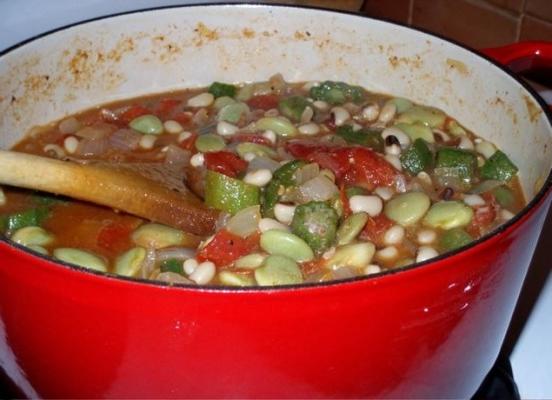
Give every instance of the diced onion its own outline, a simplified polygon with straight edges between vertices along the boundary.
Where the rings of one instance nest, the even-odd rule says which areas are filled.
[[[142,135],[130,129],[119,129],[109,136],[109,141],[110,147],[122,151],[130,151],[135,149],[138,147],[140,139]]]
[[[240,211],[231,218],[226,225],[226,229],[230,232],[234,234],[244,238],[249,236],[257,231],[259,222],[261,218],[259,206],[251,206]]]
[[[195,257],[195,252],[193,249],[180,247],[172,247],[168,248],[157,250],[156,255],[156,261],[161,262],[170,259],[176,259],[183,260]]]
[[[75,132],[75,135],[81,138],[90,139],[100,139],[110,134],[116,130],[116,126],[111,124],[101,123],[92,126],[88,126],[81,129]]]
[[[318,201],[324,201],[329,200],[335,197],[339,191],[336,185],[326,177],[322,175],[318,175],[318,176],[300,185],[298,189],[301,202]]]
[[[312,163],[302,166],[296,171],[294,175],[295,175],[296,183],[300,185],[314,178],[319,175],[320,169],[318,163]]]
[[[471,194],[479,194],[487,192],[493,189],[502,185],[503,185],[503,182],[496,180],[487,180],[480,183],[474,187],[468,192]]]
[[[190,158],[191,154],[190,152],[172,144],[167,146],[165,154],[165,164],[179,165],[183,166],[189,163]]]
[[[270,158],[262,156],[257,156],[252,159],[249,163],[248,167],[248,171],[254,171],[262,169],[267,169],[273,172],[278,169],[281,165],[276,161]]]

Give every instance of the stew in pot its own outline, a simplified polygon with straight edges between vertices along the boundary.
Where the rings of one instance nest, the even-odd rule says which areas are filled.
[[[221,211],[217,231],[194,248],[183,247],[185,232],[102,207],[57,196],[5,187],[0,194],[0,228],[6,237],[34,251],[68,263],[115,274],[178,283],[234,286],[281,285],[328,281],[366,275],[423,261],[463,246],[489,232],[514,215],[525,203],[513,161],[493,144],[483,139],[437,108],[416,104],[406,99],[371,93],[360,87],[336,81],[287,83],[278,75],[265,82],[238,85],[216,82],[203,89],[193,89],[101,106],[36,130],[15,146],[15,150],[79,162],[134,163],[146,168],[156,164],[175,172],[209,206]]]

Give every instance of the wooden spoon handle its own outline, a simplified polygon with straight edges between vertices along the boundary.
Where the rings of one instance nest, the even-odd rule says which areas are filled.
[[[218,211],[208,208],[191,193],[178,193],[159,183],[131,171],[101,164],[80,164],[23,153],[0,150],[0,183],[13,186],[43,191],[62,195],[103,205],[186,231],[198,235],[206,235],[214,232]]]

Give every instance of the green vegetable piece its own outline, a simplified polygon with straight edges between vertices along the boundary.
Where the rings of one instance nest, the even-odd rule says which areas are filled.
[[[423,220],[423,224],[434,228],[451,229],[468,225],[471,221],[474,213],[472,208],[459,201],[441,201],[432,205]]]
[[[348,199],[356,195],[365,195],[368,193],[366,189],[361,187],[353,186],[354,187],[350,187],[346,188],[345,192]]]
[[[336,135],[342,137],[347,143],[352,144],[356,144],[368,147],[378,152],[382,152],[384,148],[384,140],[381,135],[381,131],[366,129],[353,130],[353,127],[349,125],[343,125],[345,126],[338,127],[336,131]]]
[[[393,98],[387,101],[395,104],[397,112],[398,113],[402,113],[406,111],[411,108],[413,104],[410,100],[403,98]]]
[[[129,125],[132,129],[141,133],[146,134],[158,135],[163,133],[164,129],[162,121],[156,116],[151,114],[147,114],[138,117],[132,120]]]
[[[262,198],[262,213],[264,217],[274,217],[273,208],[278,201],[280,196],[279,193],[282,188],[287,188],[294,185],[296,182],[294,175],[296,170],[305,165],[306,165],[306,162],[301,160],[293,160],[283,165],[274,172],[272,180],[269,183],[265,188]]]
[[[272,255],[267,258],[261,267],[255,270],[254,274],[256,280],[259,285],[264,286],[285,285],[302,283],[303,279],[301,271],[299,267],[295,261],[285,256],[279,255]]]
[[[504,208],[509,208],[514,204],[515,200],[515,196],[512,190],[506,186],[501,186],[494,188],[491,192],[495,197],[499,205]]]
[[[471,182],[476,170],[477,164],[477,157],[473,152],[465,150],[453,148],[441,148],[437,153],[435,167],[438,168],[445,168],[447,172],[447,175],[452,175],[465,182]]]
[[[456,249],[468,244],[474,240],[466,231],[461,228],[455,228],[446,231],[443,233],[439,241],[439,247],[442,252],[449,251]]]
[[[219,98],[220,97],[225,96],[233,98],[235,96],[237,89],[234,85],[218,82],[214,82],[208,87],[208,92],[212,94],[215,98]]]
[[[416,123],[399,123],[394,126],[399,129],[405,133],[410,137],[411,141],[414,141],[418,139],[422,139],[429,143],[434,143],[435,141],[434,137],[433,132],[430,127],[426,126],[421,123],[414,122]]]
[[[205,191],[205,201],[207,205],[229,213],[233,215],[240,210],[260,203],[260,189],[256,186],[248,184],[238,179],[232,178],[214,171],[209,170],[206,172]]]
[[[408,150],[401,155],[400,159],[402,167],[412,175],[416,175],[421,172],[430,168],[433,162],[433,156],[429,148],[423,139],[416,139],[412,145],[408,149]]]
[[[349,101],[357,103],[361,102],[364,98],[364,91],[361,87],[349,85],[343,82],[326,81],[317,86],[313,86],[310,91],[310,97],[316,100],[321,100],[333,105],[343,104]]]
[[[506,154],[499,150],[498,150],[488,159],[487,159],[480,171],[481,177],[484,179],[491,179],[506,182],[510,181],[518,172],[518,168],[511,161]]]
[[[196,139],[195,144],[196,149],[201,152],[213,152],[220,151],[224,149],[226,145],[223,138],[221,136],[214,134],[205,134],[201,135]]]
[[[324,202],[316,201],[313,201],[297,206],[291,223],[291,229],[294,234],[306,241],[310,248],[319,254],[333,245],[336,237],[337,226],[339,218],[335,210],[330,206]]]
[[[290,119],[294,121],[300,121],[303,113],[308,106],[310,106],[310,102],[306,98],[302,96],[291,96],[283,99],[279,101],[278,108],[281,114]]]
[[[404,226],[409,226],[415,224],[423,217],[430,207],[431,203],[428,195],[422,192],[407,192],[394,197],[385,204],[384,209],[385,215],[392,220]]]
[[[295,136],[299,133],[296,128],[287,118],[283,117],[263,117],[257,121],[255,125],[257,129],[262,131],[269,130],[273,131],[276,135],[284,137],[290,137]]]
[[[130,249],[116,258],[114,268],[114,272],[119,275],[128,276],[136,276],[140,270],[142,264],[146,257],[146,249],[142,247],[135,247]]]
[[[239,122],[243,114],[249,112],[249,107],[244,103],[238,102],[234,102],[234,103],[226,105],[220,109],[217,115],[217,119],[220,121],[226,121],[235,124]]]
[[[49,217],[50,213],[49,209],[45,207],[38,207],[23,211],[17,212],[3,217],[0,222],[0,226],[4,231],[8,232],[12,232],[27,226],[39,226],[43,223],[45,219]]]
[[[183,268],[183,264],[182,260],[174,259],[168,259],[162,262],[160,266],[160,271],[163,272],[172,272],[177,273],[182,275],[184,273]]]
[[[286,231],[278,230],[269,230],[262,233],[260,237],[260,245],[263,250],[272,255],[280,255],[292,258],[293,259],[298,262],[302,262],[311,261],[314,257],[313,251],[305,241],[296,235]]]
[[[442,128],[446,120],[446,114],[440,110],[432,107],[420,106],[414,106],[404,112],[400,114],[397,119],[397,122],[401,123],[412,124],[418,122],[431,128]]]
[[[61,261],[102,272],[107,272],[107,264],[103,259],[96,255],[90,252],[74,248],[58,248],[53,251],[53,256],[57,259]]]
[[[336,237],[338,245],[344,245],[348,244],[354,240],[362,230],[366,224],[368,218],[368,214],[364,212],[359,212],[351,215],[343,222],[337,231]]]
[[[267,146],[255,143],[247,142],[243,142],[238,144],[236,148],[236,152],[243,158],[247,153],[251,153],[257,156],[262,156],[270,158],[278,157],[276,151]]]

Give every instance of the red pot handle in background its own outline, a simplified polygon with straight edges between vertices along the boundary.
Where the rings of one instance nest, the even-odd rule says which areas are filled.
[[[519,73],[534,69],[552,69],[552,42],[542,41],[532,41],[528,42],[521,42],[508,45],[501,47],[482,49],[481,52],[501,64],[505,65],[513,71]]]

